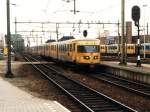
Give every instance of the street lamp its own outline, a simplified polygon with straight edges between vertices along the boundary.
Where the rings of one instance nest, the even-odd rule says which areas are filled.
[[[7,74],[6,72],[5,77],[10,78],[14,77],[13,76],[11,69],[11,40],[10,27],[10,4],[9,0],[7,0],[6,4],[7,10],[7,42],[8,54],[7,67]]]

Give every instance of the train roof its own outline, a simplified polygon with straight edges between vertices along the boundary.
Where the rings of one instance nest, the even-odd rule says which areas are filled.
[[[56,42],[56,40],[48,40],[44,43]]]
[[[150,45],[150,43],[143,43],[140,45]]]
[[[71,39],[71,40],[68,40],[68,41],[95,41],[95,40],[99,40],[99,39],[92,39],[93,38]],[[67,40],[66,41],[67,41]]]
[[[72,36],[63,36],[62,38],[57,41],[63,41],[72,39],[76,39]]]

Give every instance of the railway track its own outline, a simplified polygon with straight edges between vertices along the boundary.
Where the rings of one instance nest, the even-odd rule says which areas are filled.
[[[61,73],[49,66],[42,64],[37,64],[35,65],[31,63],[33,66],[35,68],[49,80],[52,82],[62,90],[74,100],[77,104],[81,106],[84,112],[137,112],[137,111],[122,104],[112,99],[107,96],[81,84],[81,83],[78,82],[68,78]],[[33,58],[26,57],[26,60],[30,61],[35,61],[35,59],[33,60]]]
[[[150,98],[150,85],[148,85],[140,83],[133,81],[123,78],[113,75],[105,73],[103,73],[99,72],[99,73],[92,74],[88,74],[89,76],[105,82],[121,87],[126,89],[130,91],[143,96],[146,97]]]

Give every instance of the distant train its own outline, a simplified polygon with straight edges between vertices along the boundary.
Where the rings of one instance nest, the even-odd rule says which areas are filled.
[[[100,51],[102,56],[115,56],[119,55],[119,51],[120,53],[119,49],[119,45],[117,44],[111,44],[109,45],[100,45]],[[142,58],[144,55],[144,50],[145,52],[145,56],[146,58],[150,58],[150,43],[144,43],[146,44],[141,44],[140,53]],[[127,44],[126,47],[127,56],[130,57],[136,56],[136,52],[137,54],[136,50],[137,46],[136,48],[136,44]],[[121,50],[121,45],[120,48]]]
[[[28,52],[34,55],[39,55],[45,57],[51,58],[53,60],[61,61],[67,63],[75,64],[80,65],[87,65],[92,67],[100,63],[100,41],[97,39],[72,39],[68,40],[55,42],[51,42],[43,44],[44,45],[30,47],[28,50]]]

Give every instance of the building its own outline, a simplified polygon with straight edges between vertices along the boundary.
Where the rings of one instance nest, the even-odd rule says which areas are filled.
[[[126,36],[127,40],[126,38],[127,42],[127,43],[131,44],[132,42],[132,23],[133,22],[129,21],[127,22],[126,23]]]
[[[137,36],[132,36],[132,22],[128,22],[130,21],[126,22],[126,32],[125,34],[126,42],[129,44],[135,43],[133,44],[137,43]],[[99,40],[100,38],[101,44],[118,44],[119,42],[119,37],[117,36],[105,36],[101,37],[98,37]],[[140,42],[143,43],[144,43],[144,41],[145,39],[145,43],[150,43],[150,35],[147,35],[143,36],[145,35],[140,35]]]

